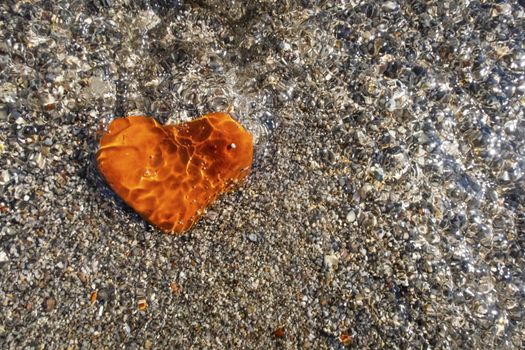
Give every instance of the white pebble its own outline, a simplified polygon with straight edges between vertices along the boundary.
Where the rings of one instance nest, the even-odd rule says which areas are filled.
[[[4,251],[0,251],[0,262],[6,262],[10,259],[7,256],[7,255]]]
[[[330,270],[334,270],[337,269],[337,266],[339,262],[339,258],[335,255],[331,254],[333,255],[326,255],[324,258],[324,263],[326,267]]]
[[[396,2],[392,1],[388,1],[384,3],[383,6],[386,10],[394,11],[394,10],[398,9],[399,5]]]
[[[346,218],[347,222],[352,223],[356,220],[356,215],[354,211],[350,211],[347,215]]]

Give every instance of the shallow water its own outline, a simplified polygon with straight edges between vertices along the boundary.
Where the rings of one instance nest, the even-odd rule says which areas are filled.
[[[272,1],[59,1],[5,1],[0,4],[0,301],[0,343],[2,348],[47,347],[99,347],[324,348],[524,348],[525,196],[525,4],[521,1]],[[217,202],[191,231],[180,237],[163,235],[148,225],[111,194],[92,167],[101,130],[117,115],[151,115],[162,123],[175,123],[227,108],[256,138],[256,159],[249,183]]]

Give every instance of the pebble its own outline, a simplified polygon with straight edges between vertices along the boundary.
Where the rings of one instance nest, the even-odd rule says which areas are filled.
[[[393,1],[387,1],[383,3],[383,8],[387,10],[392,11],[397,10],[399,7],[398,3]]]
[[[9,179],[11,178],[8,170],[2,170],[0,173],[0,184],[4,185],[11,180]]]
[[[45,302],[45,308],[47,312],[50,312],[54,310],[56,306],[56,299],[53,297],[48,297]]]
[[[359,195],[361,198],[361,199],[365,200],[368,196],[374,189],[373,186],[367,183],[366,182],[359,190]]]
[[[353,223],[356,219],[356,215],[354,211],[353,210],[349,212],[348,213],[346,217],[347,222],[349,223]]]
[[[324,264],[329,271],[332,271],[337,269],[339,262],[339,258],[335,255],[331,254],[333,255],[325,255],[324,258]]]

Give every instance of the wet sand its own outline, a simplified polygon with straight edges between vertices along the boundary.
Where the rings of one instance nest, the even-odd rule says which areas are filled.
[[[0,348],[7,349],[193,348],[228,349],[379,349],[520,349],[525,338],[524,316],[525,94],[524,1],[494,3],[486,1],[183,1],[6,1],[0,3],[0,178]],[[189,232],[179,236],[161,234],[122,203],[102,181],[93,162],[101,131],[113,117],[149,114],[162,123],[176,123],[228,108],[256,139],[255,162],[249,179],[242,187],[222,197]]]

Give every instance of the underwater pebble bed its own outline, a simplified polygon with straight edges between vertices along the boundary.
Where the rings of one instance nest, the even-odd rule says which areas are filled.
[[[183,1],[153,0],[19,1],[9,0],[0,2],[0,174],[0,347],[4,349],[175,348],[398,349],[524,349],[525,289],[525,1],[357,1],[283,0],[233,1],[205,0]],[[97,173],[94,158],[101,132],[114,117],[141,114],[154,116],[160,123],[177,123],[231,107],[233,116],[251,131],[256,142],[254,167],[247,183],[217,201],[190,231],[180,236],[162,234],[150,226],[112,194]]]

